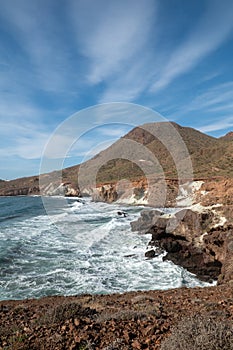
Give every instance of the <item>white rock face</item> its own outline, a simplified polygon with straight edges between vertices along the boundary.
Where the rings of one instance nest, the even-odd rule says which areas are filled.
[[[180,187],[180,192],[177,198],[177,206],[180,207],[187,207],[191,205],[195,202],[196,197],[195,194],[201,187],[204,182],[202,181],[192,181],[186,183],[181,186]]]

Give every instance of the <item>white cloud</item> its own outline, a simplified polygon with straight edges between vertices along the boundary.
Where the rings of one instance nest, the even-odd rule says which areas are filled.
[[[191,108],[195,109],[212,107],[217,105],[224,104],[228,103],[228,102],[232,103],[233,97],[233,82],[227,82],[225,83],[214,86],[196,98],[191,105],[190,109]]]
[[[220,0],[213,0],[209,2],[208,9],[192,32],[186,40],[172,52],[159,77],[152,87],[152,91],[157,91],[167,86],[176,78],[194,68],[199,62],[216,49],[224,42],[231,33],[233,28],[233,2],[230,0],[218,1]]]
[[[223,110],[228,110],[229,113],[233,113],[232,107],[233,95],[233,82],[228,82],[216,85],[206,90],[190,102],[187,108],[185,108],[185,112],[191,111],[200,110],[207,112],[215,112]]]
[[[2,157],[17,156],[27,159],[38,159],[41,157],[43,149],[50,135],[49,127],[41,122],[42,117],[49,113],[49,111],[44,110],[23,101],[11,102],[11,97],[5,101],[1,101],[0,110],[0,120],[1,124],[0,133],[1,155]]]
[[[152,67],[151,58],[151,54],[145,53],[134,60],[136,61],[132,64],[130,62],[129,66],[123,66],[121,74],[116,77],[114,77],[110,84],[107,84],[107,87],[102,96],[100,102],[107,103],[105,102],[119,101],[123,101],[127,102],[130,101],[134,101],[140,94],[143,91],[147,88],[151,77]]]
[[[17,0],[13,5],[11,1],[7,2],[1,2],[1,11],[0,15],[6,24],[9,33],[18,46],[16,60],[11,62],[11,68],[15,69],[17,79],[21,79],[22,86],[26,81],[36,88],[40,88],[52,92],[61,90],[63,91],[72,78],[72,74],[70,73],[69,52],[63,37],[63,30],[58,20],[53,12],[53,8],[49,2],[34,0],[35,1],[25,0]],[[23,62],[22,66],[19,65]]]
[[[157,36],[155,30],[152,38],[152,30],[156,21],[157,13],[157,1],[149,0],[142,1],[138,0],[113,1],[101,0],[97,2],[82,0],[78,2],[73,0],[71,8],[71,16],[78,48],[87,59],[86,76],[87,83],[92,86],[100,83],[104,84],[103,91],[99,99],[99,103],[117,101],[132,101],[136,99],[142,91],[146,88],[152,72],[152,64],[154,66],[153,53],[149,45],[151,45],[151,38],[155,44]]]
[[[173,121],[175,117],[179,116],[179,118],[183,117],[188,118],[192,116],[197,110],[198,115],[201,115],[201,118],[197,118],[197,120],[193,126],[198,124],[199,122],[203,122],[203,119],[209,118],[214,119],[219,118],[221,119],[224,114],[224,119],[233,116],[233,82],[230,81],[210,87],[202,91],[198,96],[191,100],[185,103],[183,107],[177,107],[175,113],[169,114],[169,119],[170,117]],[[214,123],[210,123],[210,125],[215,125],[215,121]],[[217,122],[216,127],[219,127]]]
[[[179,115],[185,115],[187,118],[189,114],[197,111],[202,114],[203,118],[196,121],[197,126],[195,127],[199,130],[203,132],[213,132],[228,129],[233,127],[233,82],[229,81],[231,82],[227,82],[213,86],[207,90],[203,92],[189,103],[188,106],[178,112]],[[211,120],[208,124],[199,126],[207,117],[208,119],[210,115]]]
[[[213,122],[207,125],[202,126],[198,128],[196,128],[202,132],[210,132],[222,130],[233,127],[233,117],[227,117],[221,116],[218,121]]]
[[[136,54],[142,49],[147,39],[154,13],[155,2],[151,0],[140,1],[138,0],[112,1],[102,0],[95,2],[88,0],[83,0],[79,1],[72,1],[72,5],[71,10],[74,28],[76,33],[78,45],[84,55],[89,59],[90,66],[87,78],[91,84],[99,83],[115,73],[120,73],[124,65]]]
[[[115,127],[110,125],[111,127],[112,128],[106,127],[104,127],[99,130],[99,133],[104,136],[113,137],[117,139],[125,135],[128,130],[130,129],[128,125],[128,129],[126,126],[124,127],[119,126],[115,125]]]
[[[9,124],[3,126],[3,130],[5,129],[12,130],[13,135],[10,134],[8,138],[8,142],[1,146],[1,156],[5,158],[5,157],[18,156],[25,159],[38,159],[41,157],[44,148],[49,136],[48,132],[44,132],[37,130],[33,130],[30,126],[26,127],[18,126],[15,123],[11,125]]]

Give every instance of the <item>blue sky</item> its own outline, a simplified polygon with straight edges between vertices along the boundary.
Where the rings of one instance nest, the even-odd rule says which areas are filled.
[[[125,102],[140,104],[158,112],[167,119],[185,126],[190,126],[214,136],[220,136],[233,129],[233,0],[227,0],[43,0],[0,0],[0,116],[1,120],[0,137],[0,178],[8,179],[38,174],[42,154],[47,140],[57,127],[71,115],[83,109],[100,103]],[[112,129],[109,126],[107,134],[116,138],[128,128]],[[105,132],[98,134],[97,145],[107,141]],[[135,125],[144,123],[143,118],[135,114],[132,121]],[[88,152],[90,145],[86,141],[86,146],[79,154]],[[72,159],[66,165],[72,165]],[[78,147],[76,161],[79,155]]]

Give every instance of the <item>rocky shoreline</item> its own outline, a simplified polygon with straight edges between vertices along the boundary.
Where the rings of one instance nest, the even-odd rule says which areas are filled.
[[[217,280],[218,284],[229,283],[233,284],[233,242],[232,187],[233,181],[230,179],[218,180],[220,181],[213,180],[202,182],[201,186],[194,192],[191,205],[187,206],[173,214],[165,214],[157,210],[147,211],[143,211],[138,221],[131,224],[133,230],[144,233],[152,233],[151,245],[159,247],[165,250],[167,254],[164,259],[170,260],[194,273],[201,279],[206,281]]]
[[[221,225],[224,221],[221,216],[209,208],[203,208],[196,211],[195,207],[192,209],[183,209],[173,214],[164,214],[158,210],[148,211],[146,210],[141,213],[141,217],[135,222],[131,223],[132,230],[144,233],[151,233],[152,237],[150,244],[151,248],[154,246],[162,249],[167,252],[163,260],[171,260],[176,264],[182,266],[191,272],[197,275],[199,279],[210,282],[218,279],[218,283],[233,282],[233,266],[232,262],[233,240],[233,225],[227,222]]]
[[[219,179],[200,180],[185,183],[181,187],[176,180],[167,180],[167,195],[165,207],[176,208],[175,212],[169,213],[156,209],[146,209],[141,212],[141,217],[135,222],[131,223],[132,230],[142,234],[151,233],[151,254],[147,253],[147,257],[153,257],[153,246],[168,252],[164,259],[173,261],[176,264],[182,266],[198,276],[199,280],[210,281],[216,280],[220,284],[228,282],[233,284],[233,210],[233,179]],[[141,181],[137,183],[133,183],[133,189],[126,186],[121,187],[120,192],[114,184],[100,186],[95,190],[94,199],[98,201],[114,202],[135,205],[141,204],[148,205],[155,203],[149,200],[155,197],[149,197],[145,182]],[[161,186],[155,180],[153,193],[159,194],[158,188]],[[158,195],[156,208],[161,201],[160,195]]]
[[[156,178],[150,179],[150,188],[148,188],[148,179],[133,180],[130,185],[126,182],[101,184],[92,188],[85,188],[82,192],[71,183],[56,184],[50,182],[50,178],[45,175],[46,181],[39,191],[38,183],[39,179],[35,177],[31,179],[33,187],[13,189],[15,183],[11,182],[11,187],[3,187],[4,191],[0,191],[0,195],[44,194],[50,196],[58,195],[70,197],[88,195],[95,201],[123,204],[173,208],[177,210],[174,214],[165,213],[156,209],[142,211],[140,218],[131,224],[132,230],[141,233],[151,233],[151,254],[147,252],[147,257],[153,257],[153,246],[168,252],[164,259],[172,261],[176,264],[182,266],[197,275],[199,279],[206,281],[216,280],[218,283],[233,282],[233,217],[232,213],[233,203],[233,179],[217,178],[205,180],[201,179],[187,182],[182,185],[175,179],[164,180]],[[163,191],[164,183],[166,187],[166,197],[164,200]]]

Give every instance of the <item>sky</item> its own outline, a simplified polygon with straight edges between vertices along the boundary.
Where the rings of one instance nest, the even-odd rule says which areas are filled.
[[[72,165],[88,154],[92,148],[101,149],[129,130],[128,124],[139,125],[144,122],[142,115],[136,113],[118,127],[105,120],[101,133],[99,127],[96,137],[91,130],[87,136],[88,127],[86,109],[92,116],[92,106],[117,102],[141,105],[158,113],[168,120],[174,121],[180,125],[193,127],[212,136],[219,137],[233,129],[233,0],[35,0],[0,0],[0,179],[10,179],[38,174],[45,146],[53,133],[71,116],[78,112],[76,125],[86,123],[85,135],[81,147],[74,147],[77,157],[67,157],[66,165]],[[99,117],[95,116],[92,125],[101,125]],[[78,113],[85,109],[85,113]]]

